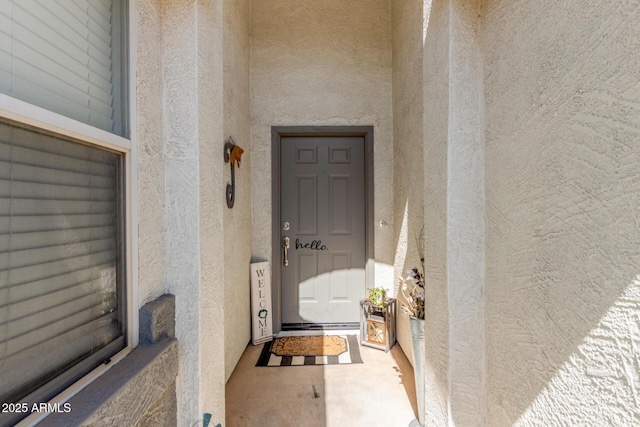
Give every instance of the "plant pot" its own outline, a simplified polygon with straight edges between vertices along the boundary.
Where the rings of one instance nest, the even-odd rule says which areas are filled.
[[[412,339],[414,364],[413,364],[416,393],[416,398],[418,410],[418,419],[422,427],[425,419],[424,414],[424,369],[425,347],[425,320],[410,316],[410,324]]]

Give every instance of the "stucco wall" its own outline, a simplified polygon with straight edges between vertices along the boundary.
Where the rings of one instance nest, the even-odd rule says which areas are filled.
[[[511,1],[485,1],[483,41],[487,121],[486,141],[487,241],[487,289],[488,425],[640,425],[640,345],[640,224],[639,220],[640,192],[640,67],[638,62],[640,11],[635,1],[604,2]]]
[[[199,319],[193,316],[194,310],[188,311],[190,306],[194,305],[193,297],[186,289],[184,294],[189,319],[184,328],[198,326],[198,372],[193,372],[191,362],[183,362],[182,366],[189,371],[189,380],[196,380],[193,394],[178,397],[187,400],[194,400],[194,396],[198,396],[198,413],[181,413],[178,405],[178,425],[192,425],[202,419],[204,413],[212,413],[212,426],[225,421],[225,359],[226,351],[224,340],[226,307],[224,303],[225,285],[228,270],[221,255],[226,249],[224,244],[226,233],[224,223],[226,172],[222,154],[225,140],[223,120],[224,103],[223,86],[223,0],[197,0],[195,14],[192,18],[197,32],[193,36],[197,41],[197,91],[185,94],[197,100],[197,116],[198,136],[199,201],[198,206],[200,288],[199,301]]]
[[[421,260],[424,255],[424,216],[423,197],[424,193],[423,134],[423,90],[415,90],[423,87],[423,0],[410,0],[392,3],[393,43],[393,123],[394,207],[394,239],[395,245],[394,282],[395,294],[398,295],[398,278],[405,275],[414,266],[424,271]],[[397,339],[408,359],[413,363],[413,347],[408,317],[399,314],[397,321]],[[398,312],[403,313],[399,306]]]
[[[425,235],[425,282],[426,286],[425,313],[425,348],[426,352],[424,380],[425,392],[425,425],[448,425],[448,409],[449,325],[449,316],[447,270],[447,152],[449,121],[449,28],[450,12],[447,0],[435,0],[425,15],[424,30],[424,62],[423,66],[424,90],[424,120],[423,124],[424,144],[424,173],[425,191],[424,195]]]
[[[393,227],[378,227],[379,220],[392,224],[393,212],[391,65],[391,36],[390,5],[387,0],[275,0],[252,2],[251,43],[251,101],[253,225],[254,256],[272,261],[271,190],[271,126],[286,125],[374,125],[375,223],[376,284],[387,287],[393,287]]]
[[[449,139],[447,157],[447,272],[450,322],[449,327],[449,370],[450,418],[456,426],[477,426],[485,421],[486,404],[485,375],[485,332],[484,328],[485,308],[484,302],[485,282],[485,199],[484,172],[484,102],[482,54],[479,42],[481,2],[477,0],[450,0],[449,124]]]
[[[425,42],[424,64],[425,218],[426,321],[425,420],[428,425],[454,424],[461,426],[483,425],[485,418],[484,281],[485,277],[485,220],[483,131],[484,127],[483,112],[482,58],[479,43],[479,1],[444,0],[428,3],[424,16]]]
[[[224,261],[222,257],[224,242],[223,218],[224,194],[222,148],[224,144],[222,106],[222,1],[189,0],[171,1],[136,1],[137,77],[137,136],[140,147],[139,184],[140,212],[139,235],[139,283],[140,305],[165,292],[172,292],[176,298],[176,336],[178,340],[178,377],[176,383],[178,425],[190,425],[202,418],[204,412],[212,413],[214,422],[224,421],[224,390],[225,376],[224,315]]]
[[[138,236],[139,240],[138,278],[140,306],[164,293],[166,287],[164,216],[165,189],[164,178],[164,152],[162,52],[161,40],[160,9],[158,2],[138,1],[136,5],[136,30],[138,43],[136,47],[137,67],[137,79],[135,87],[137,98],[136,130],[139,147],[139,213],[140,219]]]
[[[196,3],[191,0],[183,0],[171,2],[161,2],[161,20],[163,51],[163,72],[164,92],[163,96],[165,140],[165,199],[166,265],[168,290],[176,296],[176,336],[179,342],[179,363],[177,385],[178,422],[185,425],[190,420],[195,421],[200,409],[198,384],[199,370],[199,355],[200,305],[193,302],[200,300],[199,226],[198,203],[199,194],[198,99],[197,95],[198,59],[197,52],[198,46],[196,18]]]
[[[250,339],[250,282],[249,267],[252,247],[251,216],[251,175],[252,171],[250,119],[249,114],[249,38],[250,4],[249,0],[224,0],[223,5],[223,75],[224,103],[223,114],[225,139],[231,137],[244,151],[240,168],[235,168],[235,181],[236,185],[235,202],[233,209],[224,208],[224,250],[225,284],[224,298],[225,314],[225,377],[228,379]],[[226,189],[226,182],[230,182],[230,166],[225,164],[223,181]]]

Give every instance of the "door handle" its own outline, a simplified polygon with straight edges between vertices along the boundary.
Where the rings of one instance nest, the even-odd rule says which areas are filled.
[[[288,265],[288,250],[290,246],[290,238],[286,236],[284,236],[282,242],[284,259],[283,257],[283,266],[287,267]]]

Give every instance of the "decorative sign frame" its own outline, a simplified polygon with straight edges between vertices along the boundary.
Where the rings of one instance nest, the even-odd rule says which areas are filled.
[[[360,325],[361,345],[383,350],[387,352],[396,344],[396,327],[395,323],[396,317],[396,298],[387,298],[384,306],[378,306],[365,299],[360,301],[361,313]]]
[[[271,279],[270,266],[269,262],[260,262],[256,263],[251,263],[251,302],[252,324],[252,344],[255,345],[273,340],[273,325],[271,291]]]

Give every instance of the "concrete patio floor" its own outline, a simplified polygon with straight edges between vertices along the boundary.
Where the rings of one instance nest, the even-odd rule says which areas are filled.
[[[353,427],[364,426],[407,427],[415,420],[417,414],[413,368],[397,343],[389,353],[361,345],[360,352],[363,360],[362,364],[317,366],[255,367],[263,345],[248,346],[226,385],[226,427],[258,426],[265,427]]]

